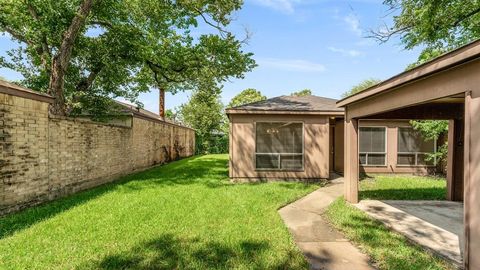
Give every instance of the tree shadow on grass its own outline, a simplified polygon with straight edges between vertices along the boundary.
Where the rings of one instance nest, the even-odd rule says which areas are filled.
[[[208,187],[213,188],[228,184],[227,177],[224,167],[227,162],[226,159],[198,157],[193,157],[152,168],[147,170],[122,177],[114,181],[52,201],[17,212],[0,218],[0,239],[7,237],[18,231],[25,229],[39,222],[53,217],[58,214],[114,191],[133,191],[160,185],[183,185],[197,183],[201,183]]]
[[[244,241],[235,246],[228,246],[222,243],[213,241],[203,241],[198,238],[179,238],[172,234],[165,234],[153,240],[148,241],[137,246],[128,251],[107,256],[97,261],[88,262],[78,268],[81,269],[101,269],[105,270],[122,269],[225,269],[242,268],[251,269],[305,269],[306,265],[299,255],[295,256],[290,251],[277,262],[272,262],[268,260],[268,256],[264,257],[271,247],[269,243],[265,241]]]
[[[360,200],[368,199],[381,200],[446,200],[446,192],[445,188],[437,187],[432,187],[430,188],[414,188],[392,189],[376,189],[362,190],[359,192]]]
[[[86,203],[110,192],[135,192],[150,188],[156,188],[164,186],[185,185],[197,184],[212,188],[235,186],[228,181],[228,171],[226,167],[228,160],[225,158],[214,158],[202,156],[197,156],[174,162],[122,177],[115,181],[53,201],[12,214],[0,218],[0,240],[11,235],[16,232],[26,229],[41,221],[46,220],[72,208]]]

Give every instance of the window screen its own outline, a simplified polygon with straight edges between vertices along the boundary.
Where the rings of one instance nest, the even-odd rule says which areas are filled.
[[[427,161],[428,153],[435,153],[435,140],[426,140],[422,137],[421,133],[417,131],[412,128],[406,127],[398,128],[398,146],[397,165],[434,165],[436,161],[432,160]]]
[[[256,123],[256,168],[259,169],[297,170],[303,168],[303,123],[285,122],[281,122],[267,123],[264,122],[260,123]]]
[[[386,127],[359,127],[359,150],[360,154],[359,158],[360,164],[365,165],[386,165]]]

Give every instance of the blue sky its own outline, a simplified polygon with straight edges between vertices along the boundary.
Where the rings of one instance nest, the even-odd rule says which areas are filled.
[[[222,100],[226,103],[245,88],[256,88],[268,97],[283,95],[306,88],[312,89],[315,95],[339,99],[341,94],[363,79],[372,78],[386,79],[404,70],[406,66],[416,60],[420,50],[405,51],[397,38],[383,44],[379,44],[373,40],[365,38],[369,29],[376,29],[391,21],[391,15],[387,16],[388,12],[387,7],[383,5],[381,0],[245,0],[244,8],[233,15],[235,19],[229,29],[243,39],[245,27],[253,35],[243,50],[254,53],[254,58],[259,66],[251,72],[246,74],[245,79],[232,81],[224,85]],[[158,92],[154,90],[150,93],[141,94],[140,99],[146,109],[158,112]],[[174,108],[187,101],[190,92],[166,95],[166,108]],[[4,55],[5,51],[14,45],[8,38],[0,36],[0,55]],[[6,69],[0,69],[0,75],[11,80],[19,79],[18,75]]]

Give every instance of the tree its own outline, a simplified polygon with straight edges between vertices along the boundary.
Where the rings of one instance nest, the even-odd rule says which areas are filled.
[[[247,104],[264,100],[266,100],[266,96],[262,95],[262,93],[261,92],[257,90],[252,88],[249,88],[244,90],[235,96],[230,102],[227,106],[227,108],[230,108],[239,106]]]
[[[21,73],[24,78],[20,83],[29,88],[49,93],[56,98],[50,112],[57,114],[100,112],[99,106],[108,107],[112,97],[123,97],[134,102],[140,93],[148,91],[152,88],[172,92],[196,89],[202,83],[220,84],[230,77],[242,78],[244,73],[252,69],[255,65],[252,55],[242,51],[242,42],[225,29],[231,22],[230,17],[231,13],[241,8],[242,0],[223,1],[209,0],[202,1],[114,0],[28,0],[22,1],[0,0],[0,32],[9,34],[11,38],[19,43],[18,47],[8,51],[8,57],[0,57],[0,67],[8,68]],[[192,35],[191,30],[201,25],[211,26],[217,34]]]
[[[350,90],[342,94],[342,98],[346,98],[347,97],[355,94],[365,90],[382,82],[380,79],[370,78],[369,78],[352,87]]]
[[[386,0],[384,3],[389,7],[391,11],[400,11],[400,15],[394,16],[393,25],[382,27],[381,30],[372,31],[372,36],[383,42],[387,41],[394,36],[400,36],[402,42],[408,50],[421,45],[427,50],[431,50],[438,49],[444,51],[452,49],[479,38],[480,34],[480,2],[476,1],[454,0]]]
[[[429,61],[437,57],[438,57],[444,53],[445,53],[445,50],[444,49],[434,48],[425,48],[420,54],[416,62],[413,63],[407,66],[406,70],[408,70],[412,69]]]
[[[408,70],[433,59],[448,51],[480,38],[480,2],[476,1],[452,0],[386,0],[385,3],[389,6],[391,10],[400,10],[400,14],[394,17],[394,21],[393,26],[388,27],[380,31],[374,31],[372,36],[384,43],[394,36],[399,36],[406,49],[412,49],[419,46],[424,47],[417,61],[408,66]],[[444,121],[428,120],[422,121],[412,121],[411,123],[414,128],[422,133],[426,139],[437,138],[448,131],[448,122]],[[437,153],[428,157],[431,159],[435,156],[441,159],[445,159],[447,150],[446,142],[444,145],[440,146]]]
[[[221,89],[217,87],[209,85],[203,85],[199,89],[195,90],[188,103],[180,106],[179,117],[183,123],[195,129],[196,133],[196,140],[197,144],[196,151],[200,154],[226,152],[228,143],[225,138],[226,136],[221,130],[222,122],[224,118],[223,105],[220,100],[220,95]]]
[[[305,96],[312,95],[312,91],[309,89],[305,89],[295,92],[292,93],[291,96],[296,96],[300,97],[301,96]]]
[[[445,120],[422,120],[420,121],[410,121],[413,128],[421,133],[423,138],[427,140],[436,140],[448,132],[448,126],[449,122]],[[427,154],[427,160],[445,161],[447,154],[448,146],[446,141],[445,143],[437,148],[437,152],[432,154]]]
[[[167,109],[165,112],[165,118],[175,122],[177,121],[177,112],[171,109]]]

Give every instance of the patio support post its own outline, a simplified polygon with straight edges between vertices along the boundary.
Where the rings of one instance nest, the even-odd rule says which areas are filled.
[[[358,119],[348,119],[346,116],[345,121],[345,155],[344,153],[345,160],[345,164],[344,169],[345,173],[344,192],[345,198],[348,202],[353,203],[358,203],[359,169],[359,163],[358,140]]]
[[[478,115],[480,115],[480,89],[467,94],[465,100],[465,161],[464,170],[465,176],[465,195],[464,205],[465,243],[465,251],[464,255],[465,269],[480,269],[480,243],[480,212],[478,208],[480,197],[480,126],[478,123]]]
[[[463,192],[464,174],[463,176],[464,168],[464,164],[463,160],[464,156],[464,148],[463,144],[464,136],[464,123],[463,119],[453,119],[449,121],[448,142],[447,172],[447,200],[452,201],[463,201]]]

